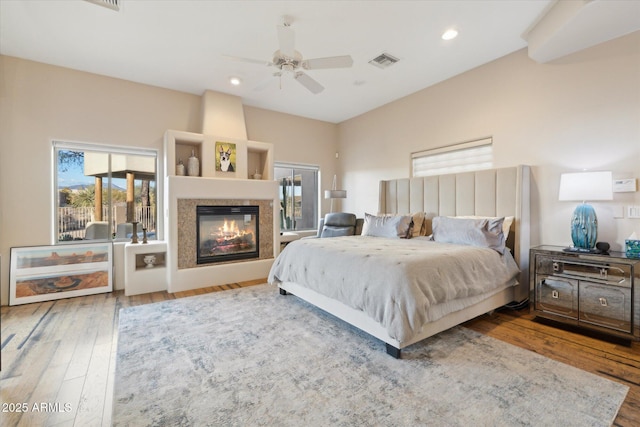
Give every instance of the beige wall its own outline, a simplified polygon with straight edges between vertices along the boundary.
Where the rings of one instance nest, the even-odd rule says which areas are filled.
[[[333,177],[338,171],[338,161],[335,155],[338,145],[338,127],[334,124],[252,107],[245,106],[244,110],[247,129],[248,139],[274,143],[275,158],[276,162],[289,162],[316,165],[321,167],[321,197],[324,189],[331,189]],[[321,210],[323,214],[329,211],[330,201],[321,198]],[[334,211],[339,205],[334,202]]]
[[[53,232],[52,152],[51,140],[73,141],[158,149],[162,156],[163,134],[168,129],[201,133],[201,97],[189,94],[0,55],[0,254],[2,258],[0,266],[0,301],[5,306],[8,300],[9,256],[11,246],[50,245]],[[332,175],[337,167],[333,156],[337,142],[337,125],[267,111],[255,108],[246,108],[247,133],[250,139],[275,143],[275,161],[293,161],[318,164]],[[305,141],[312,141],[305,148]]]
[[[410,152],[491,136],[494,142],[494,166],[499,167],[527,164],[532,166],[533,244],[570,244],[570,216],[577,203],[557,201],[559,173],[584,169],[612,170],[614,178],[640,177],[640,31],[630,35],[589,49],[548,64],[538,64],[528,58],[526,50],[522,50],[340,124],[340,168],[348,196],[343,205],[346,210],[360,214],[377,212],[377,180],[410,176]],[[640,219],[614,219],[614,209],[631,204],[640,205],[640,192],[630,193],[614,193],[614,201],[593,203],[599,219],[599,240],[608,241],[620,251],[626,237],[634,230],[640,233]]]

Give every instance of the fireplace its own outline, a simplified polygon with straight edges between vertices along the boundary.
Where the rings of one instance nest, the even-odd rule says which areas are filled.
[[[259,206],[197,206],[197,264],[204,264],[254,258],[259,258]]]

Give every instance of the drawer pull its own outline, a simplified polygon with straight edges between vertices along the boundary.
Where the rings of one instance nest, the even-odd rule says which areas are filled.
[[[599,301],[601,305],[602,306],[606,306],[604,307],[608,306],[607,299],[602,297],[601,298],[600,296]]]
[[[559,298],[559,292],[557,290],[553,290],[551,294],[552,298],[557,299]],[[602,298],[601,299],[602,301]]]
[[[554,259],[552,259],[552,267],[554,272],[558,275],[580,279],[599,281],[607,283],[613,283],[621,285],[629,279],[629,273],[619,267],[612,265],[605,265],[586,262],[572,261],[565,261]],[[576,271],[571,268],[574,266],[580,266],[595,269],[592,273]],[[609,275],[610,270],[614,274]]]

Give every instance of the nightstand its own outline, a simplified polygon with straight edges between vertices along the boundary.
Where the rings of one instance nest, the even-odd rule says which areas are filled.
[[[638,286],[640,282],[640,259],[628,258],[624,252],[611,252],[607,254],[599,254],[564,252],[563,247],[543,245],[530,249],[530,282],[532,286],[532,302],[531,311],[535,316],[596,331],[627,340],[640,340],[640,296]]]
[[[302,237],[297,233],[293,232],[282,232],[280,235],[280,252],[291,242],[297,240],[298,240]]]

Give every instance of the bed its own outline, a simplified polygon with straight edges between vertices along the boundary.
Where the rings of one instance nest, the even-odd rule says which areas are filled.
[[[379,213],[367,218],[368,235],[318,239],[303,239],[290,243],[274,262],[269,275],[269,282],[278,286],[282,295],[293,294],[385,342],[388,354],[400,359],[402,349],[435,334],[507,304],[526,300],[529,295],[528,271],[529,233],[529,166],[513,167],[437,176],[381,181],[379,189]],[[489,244],[476,245],[475,237],[471,237],[471,245],[448,239],[451,233],[466,236],[465,227],[481,228],[481,239],[487,236]],[[378,237],[377,230],[389,230],[388,223],[394,221],[394,230],[405,230],[398,224],[407,222],[411,218],[412,229],[407,230],[410,238]],[[377,221],[387,221],[383,228],[376,229]],[[501,244],[493,244],[508,233]]]

